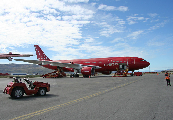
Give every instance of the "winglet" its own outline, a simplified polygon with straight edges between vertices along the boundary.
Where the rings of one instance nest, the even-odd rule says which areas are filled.
[[[37,57],[38,60],[50,60],[45,54],[42,50],[38,45],[34,45]]]

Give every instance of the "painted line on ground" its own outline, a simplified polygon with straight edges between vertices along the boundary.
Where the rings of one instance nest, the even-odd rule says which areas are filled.
[[[129,83],[123,84],[119,86],[108,89],[101,92],[100,91],[91,95],[87,96],[74,100],[73,100],[69,102],[57,105],[55,105],[55,106],[40,110],[27,114],[20,116],[10,119],[11,120],[16,120],[18,119],[23,120],[28,119],[37,115],[39,115],[53,110],[63,107],[76,103],[81,101],[86,100],[90,98],[95,97],[100,95],[114,90],[119,88],[124,87],[131,84],[136,82],[140,80],[135,80],[137,81],[133,81]]]

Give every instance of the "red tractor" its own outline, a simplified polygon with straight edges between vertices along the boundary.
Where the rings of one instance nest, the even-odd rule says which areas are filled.
[[[23,97],[24,93],[27,95],[32,95],[32,94],[36,95],[40,95],[43,96],[47,94],[45,93],[50,91],[50,84],[41,82],[33,82],[25,78],[23,80],[27,82],[27,84],[29,84],[28,88],[25,83],[21,82],[21,78],[20,81],[18,79],[14,78],[14,81],[9,83],[6,88],[5,88],[3,93],[5,94],[9,94],[12,98],[19,98]]]

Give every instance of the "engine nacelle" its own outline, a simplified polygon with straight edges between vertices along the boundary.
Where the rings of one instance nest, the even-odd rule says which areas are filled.
[[[91,75],[94,75],[95,73],[95,72],[94,68],[90,67],[84,67],[81,69],[81,73],[84,75],[89,75],[87,76]]]
[[[110,75],[112,72],[113,71],[106,71],[102,72],[102,74]]]
[[[12,61],[12,58],[11,57],[7,57],[8,60],[11,61]]]

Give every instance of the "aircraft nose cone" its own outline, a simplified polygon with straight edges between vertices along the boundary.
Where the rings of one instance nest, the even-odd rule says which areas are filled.
[[[151,64],[150,63],[146,61],[145,65],[144,63],[145,67],[147,67]]]
[[[148,63],[147,61],[149,67],[150,64],[149,61]]]

